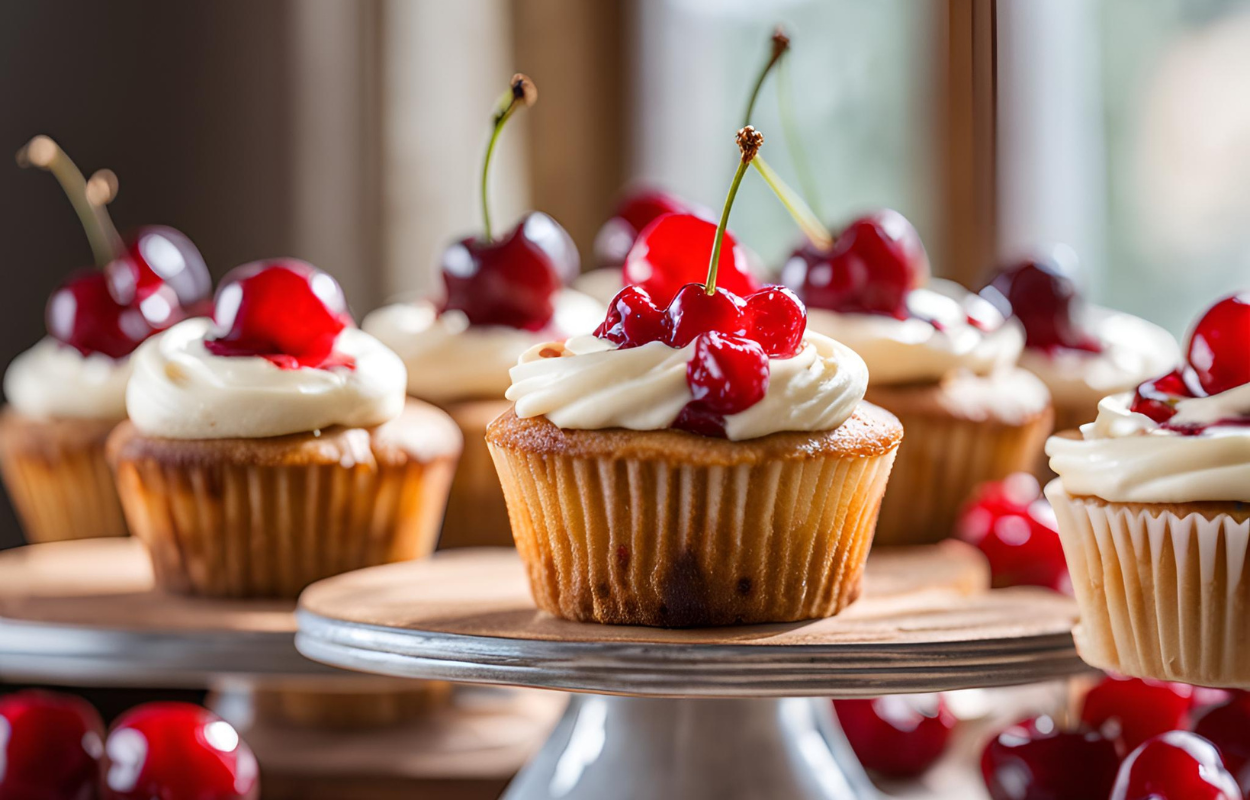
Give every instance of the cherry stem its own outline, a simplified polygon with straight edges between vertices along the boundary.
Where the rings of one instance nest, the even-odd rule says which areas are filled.
[[[120,255],[123,249],[121,239],[107,212],[103,203],[96,205],[89,196],[87,182],[75,164],[53,139],[39,134],[18,151],[16,158],[20,167],[36,167],[52,173],[59,182],[78,216],[88,238],[97,265],[102,268]]]
[[[791,101],[791,78],[788,60],[781,63],[777,82],[777,95],[778,111],[787,148],[793,166],[798,174],[804,196],[819,218],[824,218],[820,211],[819,194],[814,183],[815,174],[811,169],[803,147]]]
[[[818,250],[825,251],[832,247],[834,240],[833,235],[811,208],[806,204],[800,194],[794,191],[771,167],[762,157],[755,157],[752,164],[784,206],[803,233]]]
[[[496,143],[505,125],[518,108],[532,105],[537,99],[537,90],[531,79],[522,74],[518,73],[513,76],[509,89],[499,98],[494,115],[492,132],[487,147],[483,164],[481,179],[481,200],[485,241],[493,241],[490,211],[488,199],[488,182],[489,170]]]
[[[741,158],[730,187],[715,234],[712,252],[707,274],[706,291],[709,296],[715,293],[720,253],[732,206],[738,190],[749,164],[755,159],[764,140],[764,135],[748,124],[737,132],[736,138],[741,154]]]
[[[758,96],[767,77],[773,68],[782,58],[788,50],[790,41],[782,26],[778,25],[773,32],[771,39],[772,47],[769,58],[760,72],[750,95],[742,123],[744,127],[750,125],[753,112]]]

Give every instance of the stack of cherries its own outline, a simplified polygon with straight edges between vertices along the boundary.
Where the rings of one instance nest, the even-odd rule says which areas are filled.
[[[107,733],[96,709],[78,697],[39,691],[23,691],[0,697],[0,800],[192,800],[256,800],[259,796],[258,766],[253,753],[231,725],[200,706],[183,703],[148,703],[125,712]]]

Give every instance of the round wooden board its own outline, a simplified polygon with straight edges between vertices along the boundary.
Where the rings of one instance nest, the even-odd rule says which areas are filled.
[[[964,544],[947,542],[932,547],[875,551],[868,561],[864,597],[837,617],[793,624],[678,630],[573,623],[539,612],[533,604],[522,566],[515,552],[489,550],[440,553],[425,561],[374,568],[332,578],[310,587],[300,600],[298,647],[305,655],[338,666],[392,675],[546,687],[576,691],[665,696],[857,696],[1024,683],[1081,671],[1070,634],[1077,614],[1072,600],[1040,589],[987,590],[987,570],[980,555]]]

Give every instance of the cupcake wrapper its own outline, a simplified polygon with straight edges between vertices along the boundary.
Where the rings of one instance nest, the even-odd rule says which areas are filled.
[[[857,597],[882,497],[896,450],[875,456],[826,456],[730,466],[707,466],[638,459],[580,458],[558,453],[534,454],[490,444],[508,504],[516,545],[527,568],[535,601],[541,609],[569,620],[679,627],[795,621],[834,615]]]
[[[1064,550],[1082,617],[1076,635],[1079,654],[1091,665],[1127,675],[1230,688],[1250,688],[1250,613],[1250,577],[1247,573],[1247,545],[1250,540],[1250,519],[1238,519],[1228,514],[1179,513],[1069,496],[1056,480],[1045,491],[1055,509]]]
[[[507,411],[511,403],[501,401],[471,401],[445,406],[444,410],[453,418],[463,433],[464,449],[452,483],[439,543],[439,549],[479,546],[500,546],[511,547],[513,543],[506,504],[495,467],[485,440],[487,426],[494,418]]]

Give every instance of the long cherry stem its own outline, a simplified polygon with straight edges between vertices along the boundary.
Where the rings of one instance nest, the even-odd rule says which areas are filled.
[[[814,182],[815,174],[810,167],[797,125],[790,94],[791,78],[788,59],[780,64],[777,82],[777,96],[778,110],[783,132],[791,162],[797,172],[804,196],[819,218],[823,218],[820,207],[818,190]]]
[[[760,72],[750,95],[742,123],[743,127],[751,125],[753,111],[760,92],[765,81],[774,66],[778,64],[789,48],[790,39],[780,25],[775,28],[771,38],[772,47],[769,58]]]
[[[17,164],[22,167],[32,166],[51,172],[59,182],[78,216],[90,243],[94,258],[98,266],[104,267],[122,253],[121,239],[103,204],[95,205],[88,196],[87,182],[75,164],[53,139],[44,135],[39,135],[31,139],[17,154]]]
[[[481,179],[481,199],[485,241],[493,240],[488,193],[488,178],[495,145],[505,125],[518,108],[531,106],[537,99],[537,90],[531,79],[517,72],[513,77],[509,88],[498,101],[493,119],[493,128],[488,143],[483,164]]]
[[[756,157],[751,163],[790,214],[802,232],[816,248],[823,251],[829,249],[833,244],[834,236],[798,193],[781,178],[762,157]]]
[[[713,246],[707,274],[706,291],[709,296],[715,293],[719,261],[724,236],[736,194],[749,164],[755,159],[764,140],[764,135],[748,124],[737,132],[736,141],[740,150],[741,158],[730,187],[715,234]]]

